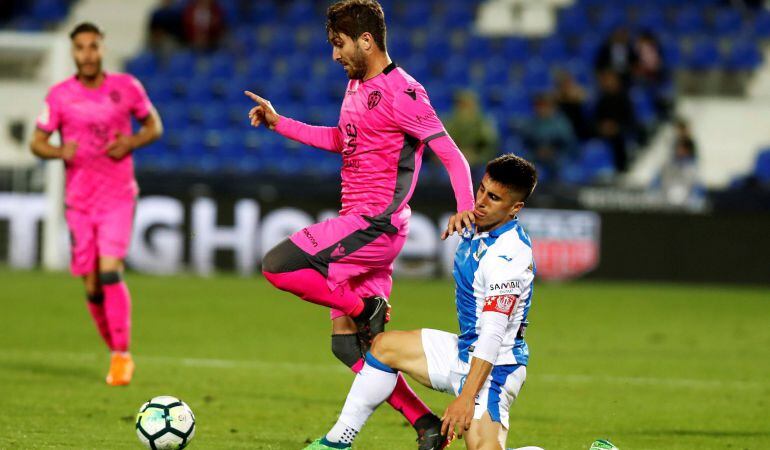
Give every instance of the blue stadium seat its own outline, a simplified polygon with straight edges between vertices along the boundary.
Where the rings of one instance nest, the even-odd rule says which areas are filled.
[[[713,20],[713,30],[717,35],[724,36],[733,35],[739,33],[743,28],[743,19],[741,13],[734,8],[721,8],[714,13]]]
[[[208,130],[214,130],[221,131],[231,127],[231,122],[226,105],[224,103],[216,102],[209,102],[203,112],[203,126]],[[244,126],[247,126],[244,120]]]
[[[702,11],[696,7],[689,6],[678,9],[674,14],[671,25],[676,32],[683,35],[689,35],[696,34],[706,31],[706,26]]]
[[[57,0],[37,0],[33,2],[30,12],[31,17],[38,21],[45,23],[56,22],[66,17],[68,12],[68,7],[67,3]]]
[[[188,118],[187,105],[181,102],[168,102],[155,103],[162,121],[166,130],[182,130],[187,126],[189,122]]]
[[[147,79],[143,84],[152,102],[166,102],[174,100],[175,96],[166,76],[154,76],[154,77]]]
[[[596,138],[585,143],[582,147],[579,159],[579,163],[586,174],[589,181],[594,181],[601,177],[608,177],[613,175],[615,170],[612,151],[606,143]]]
[[[524,68],[520,82],[520,83],[532,92],[542,92],[549,91],[553,86],[553,77],[549,67],[542,60],[533,60],[524,66]]]
[[[686,57],[685,63],[688,69],[699,71],[711,70],[716,68],[720,65],[721,57],[719,51],[715,42],[709,39],[705,38],[695,42]]]
[[[735,42],[726,56],[724,62],[724,66],[727,70],[736,71],[752,71],[758,68],[762,63],[763,59],[762,54],[756,43],[751,40],[746,41]]]
[[[757,12],[750,23],[750,27],[756,37],[764,39],[770,38],[770,13],[767,9],[763,8]]]
[[[647,126],[652,126],[657,119],[657,115],[653,101],[645,90],[635,85],[630,91],[630,97],[635,114],[641,123]]]
[[[200,59],[197,64],[197,74],[205,76],[209,78],[220,77],[232,77],[236,70],[236,62],[234,57],[226,52],[221,51],[204,58]]]
[[[638,10],[633,22],[637,29],[648,30],[659,32],[666,29],[666,23],[665,16],[659,8],[651,7],[646,7]]]
[[[493,57],[484,61],[484,84],[488,85],[491,84],[499,84],[508,82],[510,78],[511,68],[510,62],[508,59],[501,57]]]
[[[206,102],[213,99],[213,92],[210,85],[211,81],[203,76],[198,76],[191,78],[174,80],[179,88],[179,93],[190,102]]]
[[[564,10],[559,17],[558,28],[560,34],[569,35],[580,35],[592,28],[591,23],[584,9],[577,7],[572,7]]]
[[[538,47],[538,56],[547,63],[562,62],[568,58],[568,50],[564,42],[564,40],[557,36],[556,36],[540,41]]]
[[[183,51],[174,54],[169,60],[163,68],[162,73],[168,76],[175,77],[189,77],[194,73],[196,64],[195,55],[190,51]]]
[[[593,29],[606,34],[612,32],[615,28],[626,23],[627,21],[624,10],[610,3],[608,6],[598,9],[595,20],[593,22]]]
[[[770,183],[770,148],[766,148],[761,150],[757,157],[754,170],[754,176],[762,183]]]
[[[312,2],[307,0],[296,0],[291,2],[286,12],[285,18],[287,23],[294,26],[313,23],[316,20],[315,13]]]
[[[158,72],[158,61],[154,54],[146,50],[130,60],[126,64],[126,71],[140,79],[146,79]]]

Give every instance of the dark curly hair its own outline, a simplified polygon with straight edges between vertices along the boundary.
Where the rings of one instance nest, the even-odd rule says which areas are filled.
[[[75,26],[75,27],[71,32],[69,36],[72,41],[78,34],[88,32],[95,33],[104,38],[104,34],[98,26],[93,23],[89,22],[82,22]]]
[[[333,34],[342,33],[349,36],[354,40],[358,39],[363,33],[368,32],[372,35],[376,44],[382,51],[386,51],[386,28],[384,14],[382,7],[376,0],[340,0],[330,6],[327,11],[326,31]]]
[[[521,195],[521,201],[526,201],[531,195],[534,190],[537,183],[537,174],[535,166],[530,162],[525,159],[510,153],[499,156],[489,162],[486,167],[486,172],[492,180],[505,186],[511,190]]]

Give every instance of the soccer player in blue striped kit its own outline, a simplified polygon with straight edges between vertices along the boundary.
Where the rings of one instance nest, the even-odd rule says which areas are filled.
[[[533,191],[537,181],[536,170],[530,162],[512,154],[505,154],[491,161],[477,191],[474,208],[475,229],[464,231],[456,252],[453,272],[456,285],[456,305],[460,331],[459,335],[431,329],[384,332],[376,337],[366,357],[366,363],[354,381],[338,421],[327,434],[306,448],[313,450],[350,448],[354,439],[374,410],[389,397],[396,384],[398,373],[403,372],[432,389],[452,394],[457,397],[445,410],[441,432],[446,439],[464,436],[468,450],[499,450],[505,448],[509,424],[509,408],[518,395],[525,379],[529,353],[524,334],[532,299],[535,268],[530,239],[516,217]],[[441,237],[447,239],[448,229]]]

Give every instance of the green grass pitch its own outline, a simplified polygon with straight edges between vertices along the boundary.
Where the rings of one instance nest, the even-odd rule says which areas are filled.
[[[132,425],[137,408],[150,397],[167,393],[183,398],[196,414],[198,428],[191,449],[300,449],[307,440],[321,436],[335,420],[353,377],[330,354],[328,311],[274,290],[261,278],[216,277],[212,278],[127,276],[134,300],[134,352],[137,368],[133,384],[125,388],[112,388],[103,383],[109,359],[85,308],[80,282],[66,275],[0,270],[0,449],[34,448],[123,449],[140,448]],[[537,445],[549,450],[582,450],[597,438],[609,438],[622,450],[769,449],[770,439],[770,290],[760,288],[582,282],[537,285],[527,337],[532,353],[528,379],[512,411],[509,446]],[[397,279],[392,298],[394,313],[391,328],[408,329],[423,327],[457,330],[451,287],[449,280],[421,281]],[[413,431],[398,414],[384,404],[359,436],[357,449],[415,449]],[[450,397],[419,387],[417,391],[440,415]],[[460,441],[449,448],[465,448]]]

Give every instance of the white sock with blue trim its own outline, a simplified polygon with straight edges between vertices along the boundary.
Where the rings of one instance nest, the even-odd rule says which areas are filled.
[[[379,361],[367,352],[366,362],[361,370],[357,375],[347,397],[344,407],[337,422],[325,437],[327,441],[337,443],[352,444],[354,438],[377,407],[389,398],[395,388],[397,380],[397,372]]]

